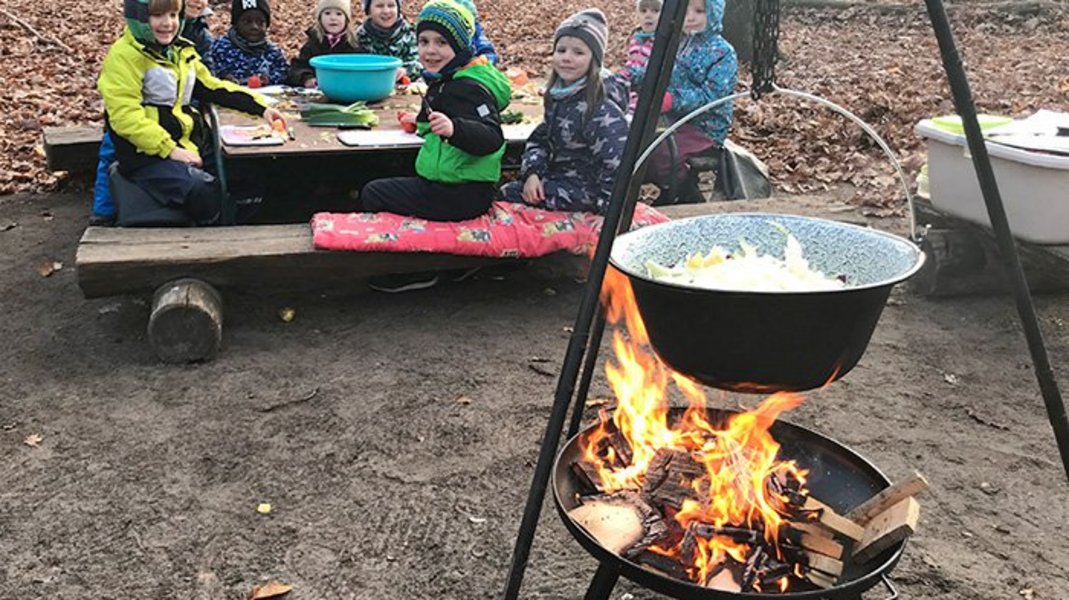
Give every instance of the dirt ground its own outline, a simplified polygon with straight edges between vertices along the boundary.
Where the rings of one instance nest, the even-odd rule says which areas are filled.
[[[213,363],[180,367],[158,364],[144,340],[148,307],[143,297],[84,301],[76,285],[73,254],[90,204],[86,193],[0,197],[0,567],[0,599],[148,598],[243,599],[255,584],[274,578],[295,586],[291,599],[492,598],[499,597],[556,381],[529,366],[558,372],[583,285],[549,261],[403,296],[350,293],[298,298],[247,292],[227,294],[225,349]],[[1012,303],[1008,298],[930,300],[895,291],[860,366],[788,417],[856,448],[895,479],[919,468],[933,485],[923,500],[921,526],[893,575],[903,598],[951,600],[1069,599],[1069,493]],[[581,598],[595,566],[546,505],[522,594],[523,598]],[[1069,296],[1037,299],[1052,357],[1067,389]],[[773,210],[821,210],[833,206],[787,198],[764,205]],[[655,596],[622,582],[613,598]],[[63,268],[45,279],[37,268],[43,260],[63,262]],[[285,305],[296,309],[296,320],[284,324],[276,314]],[[600,371],[593,393],[608,393]],[[877,226],[901,230],[902,222],[881,221]],[[261,501],[273,505],[267,516],[256,511]],[[864,597],[875,600],[889,595],[875,589]],[[845,207],[838,218],[861,219]]]

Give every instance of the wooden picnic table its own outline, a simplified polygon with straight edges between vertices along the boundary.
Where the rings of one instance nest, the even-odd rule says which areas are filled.
[[[359,154],[384,151],[410,153],[417,149],[419,144],[400,146],[393,144],[381,146],[370,145],[350,146],[342,143],[338,138],[339,128],[310,126],[301,120],[297,109],[292,101],[282,101],[278,107],[285,115],[295,138],[281,145],[265,146],[223,146],[224,156],[228,159],[238,159],[328,154],[332,155]],[[418,112],[422,100],[419,95],[397,94],[370,106],[377,114],[380,122],[372,131],[401,131],[396,116],[397,111]],[[540,98],[514,99],[507,110],[520,110],[525,116],[525,122],[537,123],[542,121],[543,109]],[[222,125],[257,125],[260,120],[232,110],[219,110]],[[518,147],[521,151],[531,126],[521,127],[505,126],[506,142],[510,147]]]

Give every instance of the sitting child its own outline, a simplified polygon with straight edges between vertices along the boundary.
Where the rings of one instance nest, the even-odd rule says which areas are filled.
[[[115,213],[109,185],[109,168],[116,161],[115,148],[110,136],[105,132],[101,140],[94,189],[94,200],[89,223],[93,225],[110,225],[114,223]],[[184,18],[180,36],[192,42],[204,62],[214,41],[206,19],[214,13],[207,5],[207,0],[187,0],[185,3]]]
[[[520,179],[503,186],[501,192],[506,200],[554,210],[604,213],[608,207],[615,177],[619,169],[629,127],[626,117],[627,93],[623,81],[601,68],[607,40],[607,27],[603,13],[597,9],[587,9],[571,16],[560,24],[554,35],[553,67],[547,83],[544,120],[529,137],[523,156]]]
[[[285,56],[279,47],[267,39],[267,32],[270,26],[270,8],[268,0],[233,0],[231,12],[231,27],[227,34],[214,42],[209,55],[208,63],[216,76],[252,87],[284,83],[288,74],[289,66]]]
[[[401,13],[400,0],[363,0],[363,7],[367,18],[357,30],[357,45],[360,52],[399,58],[402,62],[402,66],[398,71],[398,79],[405,77],[414,80],[419,77],[423,69],[418,58],[416,33]]]
[[[298,57],[292,61],[287,82],[290,86],[309,87],[316,87],[317,83],[314,70],[310,64],[311,58],[322,55],[354,53],[358,51],[356,39],[351,23],[351,5],[349,0],[318,0],[315,25],[306,31],[308,39],[299,52]]]
[[[499,60],[495,47],[488,38],[482,25],[477,9],[473,0],[455,0],[460,4],[469,10],[474,17],[475,21],[475,33],[472,40],[474,52],[476,56],[485,56],[492,64],[496,66]]]
[[[474,27],[471,13],[451,0],[430,0],[421,11],[417,24],[420,60],[425,67],[423,77],[428,83],[424,106],[414,118],[417,131],[425,140],[417,156],[415,166],[418,177],[380,179],[368,183],[361,193],[362,208],[367,212],[387,212],[439,221],[458,221],[477,217],[489,209],[500,174],[505,142],[500,123],[500,111],[506,108],[510,100],[511,88],[508,79],[483,57],[473,58],[471,38]]]
[[[734,48],[721,36],[724,0],[690,0],[683,27],[685,37],[681,42],[661,110],[671,123],[704,106],[733,93],[736,85],[738,64]],[[674,182],[684,184],[680,199],[669,198],[658,203],[702,200],[698,194],[696,177],[688,177],[689,171],[687,160],[723,145],[731,124],[733,111],[732,103],[728,102],[702,114],[681,127],[673,135],[675,151],[671,151],[667,142],[656,149],[650,160],[647,180],[658,183],[664,189]]]
[[[125,28],[122,35],[111,47],[103,63],[98,85],[106,109],[106,131],[116,147],[119,174],[138,187],[158,205],[182,211],[194,222],[204,224],[215,222],[220,212],[220,195],[215,178],[203,170],[212,168],[204,153],[210,149],[204,120],[194,102],[208,102],[266,118],[269,123],[283,118],[279,112],[266,106],[263,100],[234,84],[222,81],[213,76],[204,65],[190,42],[179,37],[181,0],[124,0]],[[117,198],[120,219],[126,220],[121,198]]]
[[[630,86],[629,112],[633,112],[637,104],[638,92],[651,54],[655,36],[655,32],[662,6],[661,0],[639,0],[637,5],[639,26],[635,28],[629,39],[627,50],[627,57],[624,67],[620,73],[628,82]]]

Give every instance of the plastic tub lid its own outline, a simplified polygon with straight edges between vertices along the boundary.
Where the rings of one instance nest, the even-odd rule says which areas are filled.
[[[964,133],[964,128],[961,117],[955,114],[934,117],[930,120],[938,127],[946,131],[959,134]],[[1001,126],[1006,125],[1013,122],[1013,118],[1004,116],[983,114],[977,114],[978,122],[982,131]]]

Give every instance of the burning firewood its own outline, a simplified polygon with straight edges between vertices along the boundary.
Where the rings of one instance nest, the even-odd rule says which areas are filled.
[[[661,514],[646,502],[634,491],[623,491],[611,495],[583,497],[581,505],[568,512],[571,518],[595,538],[601,545],[622,556],[631,556],[639,554],[654,542],[665,537],[668,528]]]

